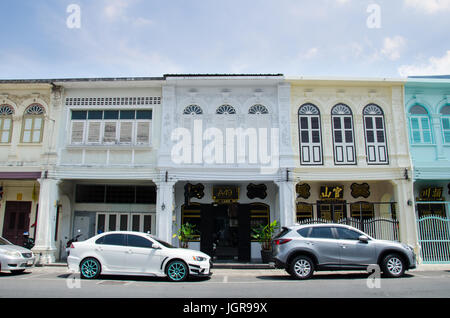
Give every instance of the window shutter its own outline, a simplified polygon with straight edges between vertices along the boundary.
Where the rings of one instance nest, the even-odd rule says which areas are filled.
[[[120,125],[120,143],[131,143],[132,141],[133,122],[121,122]]]
[[[114,143],[116,140],[116,129],[117,123],[115,122],[105,122],[104,127],[104,131],[103,142],[108,143]]]
[[[84,128],[85,122],[83,121],[79,122],[72,122],[72,126],[71,143],[74,144],[78,144],[83,143]]]
[[[99,143],[100,141],[100,133],[101,123],[99,122],[89,122],[88,133],[88,142],[91,143]]]
[[[137,125],[137,132],[136,143],[139,144],[149,144],[150,142],[150,133],[151,123],[148,121],[144,122],[138,122]]]

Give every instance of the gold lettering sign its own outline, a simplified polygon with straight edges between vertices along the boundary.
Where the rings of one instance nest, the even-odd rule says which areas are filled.
[[[235,186],[217,186],[213,187],[213,198],[214,202],[219,203],[234,203],[238,201],[239,199],[239,188]]]
[[[429,188],[422,189],[420,192],[420,199],[422,200],[439,201],[443,199],[442,197],[443,189],[442,187],[427,187]]]
[[[343,187],[341,186],[322,186],[320,189],[320,198],[323,199],[342,199],[343,197]]]

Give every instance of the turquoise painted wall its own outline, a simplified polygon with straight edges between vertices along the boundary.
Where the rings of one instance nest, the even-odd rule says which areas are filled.
[[[450,114],[441,114],[442,111],[447,112],[450,108],[450,76],[436,78],[431,77],[421,78],[409,78],[405,86],[405,102],[408,125],[407,124],[410,144],[410,150],[414,168],[414,176],[415,180],[450,180]],[[413,114],[414,110],[418,111],[417,105],[422,107],[427,111],[422,114]]]

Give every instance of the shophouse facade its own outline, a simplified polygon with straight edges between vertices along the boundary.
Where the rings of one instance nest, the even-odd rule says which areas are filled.
[[[51,261],[66,258],[65,245],[70,238],[80,235],[79,240],[83,240],[105,231],[130,230],[157,234],[157,187],[160,179],[156,166],[157,154],[159,146],[162,78],[101,78],[97,79],[77,79],[55,80],[54,84],[62,88],[61,112],[58,121],[62,124],[57,137],[57,163],[54,171],[48,175],[49,189],[49,200],[58,202],[57,215],[47,221],[53,224],[49,230],[52,238],[45,243],[52,252]]]
[[[415,213],[419,235],[419,242],[421,246],[421,256],[426,263],[450,263],[450,211],[450,80],[450,76],[431,76],[423,77],[409,78],[405,86],[405,97],[410,150],[414,168],[413,178],[414,182],[414,194],[416,209]]]
[[[348,222],[352,225],[360,225],[371,234],[383,238],[400,240],[413,246],[418,251],[417,233],[415,222],[413,200],[412,167],[409,153],[403,91],[404,80],[390,79],[351,79],[286,77],[291,86],[291,131],[296,165],[293,173],[296,195],[296,208],[292,212],[291,221],[306,222],[310,219],[318,219],[329,222]]]
[[[161,209],[160,221],[167,227],[160,232],[160,237],[178,245],[177,239],[171,238],[182,223],[194,223],[199,232],[197,239],[189,243],[190,248],[202,250],[215,258],[247,261],[260,258],[260,245],[251,239],[251,227],[277,220],[282,225],[290,225],[292,220],[286,217],[294,206],[292,187],[286,176],[292,150],[289,131],[289,86],[285,84],[281,74],[255,75],[166,75],[166,81],[163,87],[163,102],[161,144],[158,161],[158,169],[166,176],[161,201],[165,200],[165,209]]]
[[[39,254],[47,255],[47,248],[44,236],[49,225],[46,220],[48,211],[56,209],[56,202],[46,197],[48,175],[53,172],[57,161],[56,140],[57,133],[60,128],[58,118],[61,111],[61,89],[45,80],[5,80],[0,82],[0,225],[1,235],[16,244],[22,245],[26,239],[25,232],[31,238],[36,238],[35,251]]]

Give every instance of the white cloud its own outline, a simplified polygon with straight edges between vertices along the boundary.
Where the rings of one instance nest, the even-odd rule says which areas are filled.
[[[391,38],[390,37],[386,37],[383,42],[383,47],[381,50],[381,54],[385,56],[391,60],[396,60],[400,58],[401,54],[404,49],[406,45],[406,39],[401,36],[395,36]]]
[[[412,7],[420,11],[424,11],[429,14],[432,14],[438,12],[446,11],[450,11],[450,0],[404,0],[404,4],[409,7]]]
[[[450,74],[450,50],[448,50],[444,56],[440,57],[430,57],[426,63],[419,64],[403,65],[398,68],[398,71],[400,75],[405,77],[415,75],[421,76],[426,75],[446,75]]]
[[[125,12],[129,5],[129,2],[128,2],[124,0],[112,0],[108,1],[108,5],[105,6],[103,11],[106,17],[111,20],[114,20],[125,17]]]
[[[308,49],[306,52],[302,53],[299,54],[299,58],[304,59],[311,59],[317,56],[318,52],[318,48],[316,47],[315,47]]]

